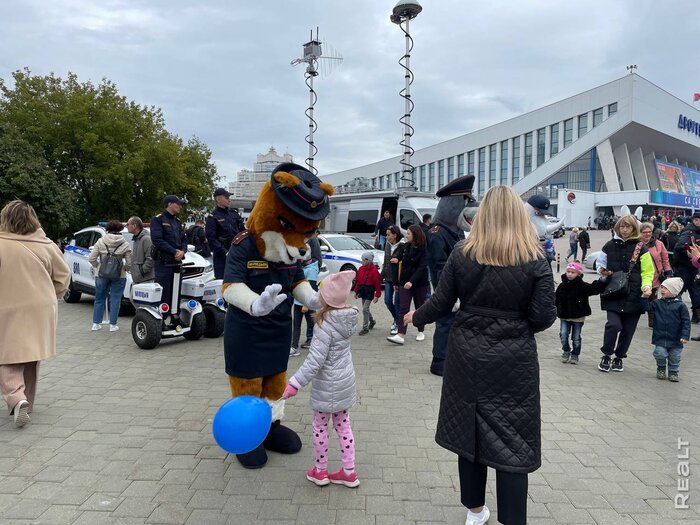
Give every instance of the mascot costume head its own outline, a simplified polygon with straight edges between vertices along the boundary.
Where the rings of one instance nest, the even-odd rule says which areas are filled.
[[[550,212],[550,203],[549,199],[542,195],[532,195],[524,205],[536,232],[540,239],[546,238],[559,229],[564,226],[565,221],[563,218],[556,223],[550,224],[546,217]]]
[[[280,424],[284,409],[284,402],[281,398],[287,383],[286,371],[291,341],[291,314],[293,298],[312,309],[320,308],[318,296],[304,277],[301,261],[309,258],[309,249],[306,243],[330,211],[329,198],[335,189],[301,166],[289,162],[278,166],[263,187],[246,224],[247,229],[234,237],[227,257],[222,289],[228,305],[224,342],[226,368],[233,397],[250,394],[267,400],[272,407],[272,425],[264,443],[250,453],[236,455],[239,461],[245,468],[261,468],[267,461],[267,450],[289,454],[299,452],[302,442],[294,431]]]
[[[454,247],[471,229],[472,222],[478,208],[478,202],[471,196],[475,177],[467,174],[452,181],[438,190],[436,194],[440,199],[433,217],[433,226],[428,234],[428,256],[430,275],[433,287],[437,287],[438,282],[443,269]],[[438,328],[433,343],[433,357],[430,368],[432,374],[443,376],[447,347],[447,336],[451,322],[453,316],[449,316],[438,321]]]

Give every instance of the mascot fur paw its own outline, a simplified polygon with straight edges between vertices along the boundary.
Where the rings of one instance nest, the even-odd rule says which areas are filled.
[[[303,167],[288,162],[277,167],[263,187],[246,224],[247,230],[238,234],[233,241],[227,257],[222,290],[228,304],[224,337],[225,360],[232,396],[253,395],[266,400],[272,406],[272,424],[268,435],[262,445],[250,453],[237,455],[239,461],[245,468],[261,468],[267,461],[266,450],[287,454],[298,453],[302,445],[299,436],[291,429],[280,424],[284,411],[284,401],[281,397],[287,382],[286,372],[291,342],[293,298],[312,309],[319,308],[318,295],[304,278],[301,261],[309,257],[309,249],[306,243],[330,210],[328,198],[334,191],[332,186],[323,182]],[[282,285],[278,296],[287,295],[272,311],[263,316],[254,306],[267,286],[272,284]]]

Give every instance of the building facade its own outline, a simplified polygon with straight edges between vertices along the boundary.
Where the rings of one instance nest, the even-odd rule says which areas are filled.
[[[293,162],[293,157],[289,154],[278,155],[274,147],[270,147],[269,151],[265,154],[258,154],[252,171],[244,169],[237,173],[237,181],[229,183],[229,191],[233,198],[254,201],[259,194],[265,182],[269,181],[271,174],[275,167],[282,163],[289,163]]]
[[[585,225],[589,216],[619,214],[621,206],[642,206],[647,214],[688,212],[700,207],[700,111],[636,74],[629,74],[619,79],[528,113],[468,134],[418,150],[413,155],[414,183],[418,190],[434,193],[438,188],[457,177],[467,174],[475,175],[474,193],[481,198],[487,189],[496,185],[511,185],[524,199],[537,192],[549,197],[553,205],[553,213],[567,218],[567,226]],[[341,187],[358,178],[366,179],[368,188],[376,190],[398,188],[400,174],[400,155],[387,160],[325,176],[324,180]]]

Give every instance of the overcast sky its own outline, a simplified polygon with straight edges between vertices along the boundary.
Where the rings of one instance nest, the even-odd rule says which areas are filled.
[[[290,61],[301,56],[311,28],[319,27],[325,54],[333,49],[345,59],[325,77],[316,77],[317,166],[322,175],[401,155],[401,129],[403,72],[397,62],[404,52],[405,40],[399,28],[388,20],[395,1],[371,0],[340,1],[328,0],[196,1],[166,0],[0,0],[0,77],[8,80],[13,70],[26,67],[36,74],[75,72],[81,81],[114,80],[122,94],[140,104],[162,107],[168,129],[186,139],[195,134],[210,146],[221,176],[232,177],[242,168],[252,169],[256,154],[267,152],[270,146],[291,154],[302,165],[309,149],[304,140],[309,125],[304,113],[309,101],[302,65],[291,67]],[[693,92],[700,91],[697,45],[698,0],[490,0],[419,0],[424,10],[410,25],[415,44],[412,55],[414,147],[420,148],[485,127],[623,76],[627,64],[637,64],[638,73],[683,100],[690,101]]]

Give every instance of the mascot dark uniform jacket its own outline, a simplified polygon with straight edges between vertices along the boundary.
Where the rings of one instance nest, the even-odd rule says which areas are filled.
[[[301,261],[308,256],[306,243],[329,211],[328,197],[334,188],[299,165],[288,163],[278,166],[262,189],[247,222],[247,230],[238,234],[233,241],[227,257],[224,275],[224,297],[228,303],[224,341],[225,363],[233,396],[253,395],[267,400],[272,407],[273,422],[268,436],[262,445],[250,453],[237,455],[239,462],[246,468],[260,468],[267,462],[266,449],[283,453],[295,453],[301,449],[301,441],[295,432],[279,423],[285,407],[281,397],[287,382],[286,373],[291,343],[292,304],[294,298],[312,309],[319,309],[318,295],[304,278]]]

